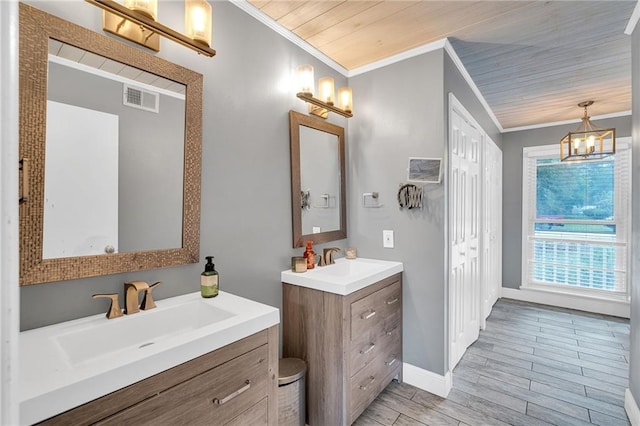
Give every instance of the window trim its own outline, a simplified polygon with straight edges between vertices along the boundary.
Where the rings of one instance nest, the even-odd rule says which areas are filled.
[[[632,250],[631,241],[633,224],[630,218],[627,224],[625,235],[627,249],[626,254],[627,258],[626,281],[626,292],[618,292],[614,293],[610,291],[583,287],[579,288],[563,284],[545,283],[535,283],[529,281],[528,270],[529,251],[527,242],[529,237],[528,226],[528,219],[530,208],[531,195],[527,177],[529,160],[533,158],[539,158],[559,155],[557,145],[543,145],[539,146],[524,147],[522,154],[522,180],[521,184],[522,190],[521,245],[521,289],[533,290],[556,294],[560,293],[564,294],[591,298],[610,301],[618,301],[629,302],[630,298],[631,273],[630,269],[632,257]],[[616,140],[616,152],[628,151],[629,158],[628,165],[630,176],[632,171],[631,150],[631,137],[623,137]],[[632,195],[631,180],[625,194],[628,199],[626,217],[631,218]],[[613,194],[616,199],[618,194]]]

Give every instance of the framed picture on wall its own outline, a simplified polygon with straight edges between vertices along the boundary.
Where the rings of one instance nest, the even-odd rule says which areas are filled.
[[[431,183],[440,183],[441,177],[441,172],[442,158],[431,158],[409,157],[408,177],[408,181],[412,182]]]

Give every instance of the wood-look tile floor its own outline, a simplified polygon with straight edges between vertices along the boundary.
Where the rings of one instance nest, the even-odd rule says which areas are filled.
[[[453,387],[446,400],[409,385],[392,382],[353,424],[359,426],[404,425],[519,425],[524,426],[551,425],[598,425],[607,426],[630,425],[624,409],[624,392],[628,385],[629,338],[629,320],[506,299],[500,299],[496,304],[478,340],[470,346],[453,373]]]

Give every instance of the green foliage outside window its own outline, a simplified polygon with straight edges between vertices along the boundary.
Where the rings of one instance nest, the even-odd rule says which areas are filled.
[[[612,220],[614,213],[614,160],[568,163],[562,163],[557,160],[546,159],[538,161],[537,174],[536,219],[565,219],[590,221],[601,220]],[[607,233],[606,228],[602,228],[602,233]]]

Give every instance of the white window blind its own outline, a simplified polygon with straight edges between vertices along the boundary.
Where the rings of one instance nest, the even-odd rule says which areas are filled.
[[[550,152],[547,147],[528,149],[524,154],[523,168],[523,286],[556,286],[569,287],[583,291],[605,292],[609,294],[626,295],[628,291],[628,271],[630,224],[631,151],[624,146],[613,156],[600,160],[573,162],[560,162],[557,151]]]

